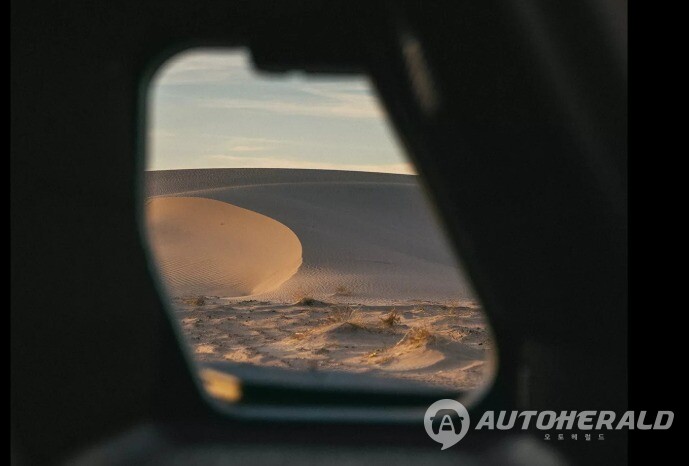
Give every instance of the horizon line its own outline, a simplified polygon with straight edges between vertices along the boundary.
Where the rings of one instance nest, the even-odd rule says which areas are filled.
[[[192,168],[180,168],[158,169],[144,169],[144,172],[173,171],[190,170],[290,170],[313,171],[333,171],[353,173],[361,173],[384,174],[407,176],[419,176],[418,173],[381,172],[376,171],[344,169],[328,168],[311,168],[289,167],[291,168],[283,167],[196,167]]]

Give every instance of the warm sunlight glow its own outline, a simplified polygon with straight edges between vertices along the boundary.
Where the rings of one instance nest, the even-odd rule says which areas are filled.
[[[157,74],[152,86],[148,170],[195,168],[302,168],[411,174],[415,173],[412,165],[402,157],[368,81],[362,78],[318,80],[294,77],[280,80],[251,71],[249,56],[242,52],[194,51],[183,53],[166,63]]]
[[[493,344],[483,311],[457,261],[414,170],[398,146],[366,78],[317,79],[300,76],[268,76],[252,72],[245,54],[194,50],[171,59],[157,74],[151,87],[148,163],[145,175],[147,237],[162,287],[210,394],[230,402],[240,395],[239,382],[230,375],[240,365],[296,371],[306,375],[324,371],[390,378],[416,384],[465,391],[481,387],[493,373]]]

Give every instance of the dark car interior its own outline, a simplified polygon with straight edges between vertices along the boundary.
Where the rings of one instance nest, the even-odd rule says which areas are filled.
[[[11,129],[11,454],[12,464],[416,464],[421,462],[483,464],[627,464],[627,433],[619,431],[600,444],[547,443],[539,431],[475,431],[446,452],[426,436],[422,421],[388,415],[397,406],[425,408],[438,394],[411,393],[396,396],[339,379],[321,386],[290,382],[289,376],[244,374],[247,411],[223,412],[202,395],[167,314],[147,258],[141,230],[141,188],[146,88],[155,69],[173,54],[193,46],[248,47],[256,70],[267,73],[368,74],[433,200],[486,308],[498,347],[499,367],[492,385],[468,409],[473,418],[485,410],[624,410],[628,408],[627,292],[627,102],[626,3],[609,0],[597,2],[556,2],[537,0],[426,2],[403,0],[365,2],[327,1],[154,0],[143,2],[12,2]],[[368,416],[350,416],[354,408]]]

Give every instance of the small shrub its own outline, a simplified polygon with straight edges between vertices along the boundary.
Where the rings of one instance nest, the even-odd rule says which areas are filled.
[[[400,316],[398,312],[394,309],[392,309],[388,314],[382,317],[380,317],[380,319],[384,325],[388,327],[392,327],[400,322]]]
[[[295,303],[295,305],[300,306],[324,306],[327,304],[323,302],[309,296],[305,296]]]
[[[356,309],[349,307],[340,307],[332,310],[329,316],[328,315],[328,320],[335,323],[344,323],[356,328],[361,329],[365,328],[360,312]]]
[[[195,297],[189,297],[183,298],[181,299],[184,304],[196,306],[202,306],[206,304],[206,298],[203,296],[199,296]]]
[[[348,322],[354,319],[358,314],[356,310],[350,307],[337,307],[331,311],[328,317],[328,320],[338,323],[341,322]]]
[[[435,337],[427,327],[414,327],[409,330],[404,336],[397,344],[396,346],[404,344],[414,347],[419,347],[425,344],[435,341]]]

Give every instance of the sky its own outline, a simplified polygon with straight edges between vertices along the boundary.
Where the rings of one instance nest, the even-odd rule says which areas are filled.
[[[405,157],[366,78],[316,78],[292,74],[276,76],[253,71],[247,53],[238,50],[230,51],[205,49],[185,52],[172,58],[159,69],[151,83],[148,109],[149,115],[147,170],[193,168],[290,168],[331,169],[396,173],[414,173],[413,167]]]

